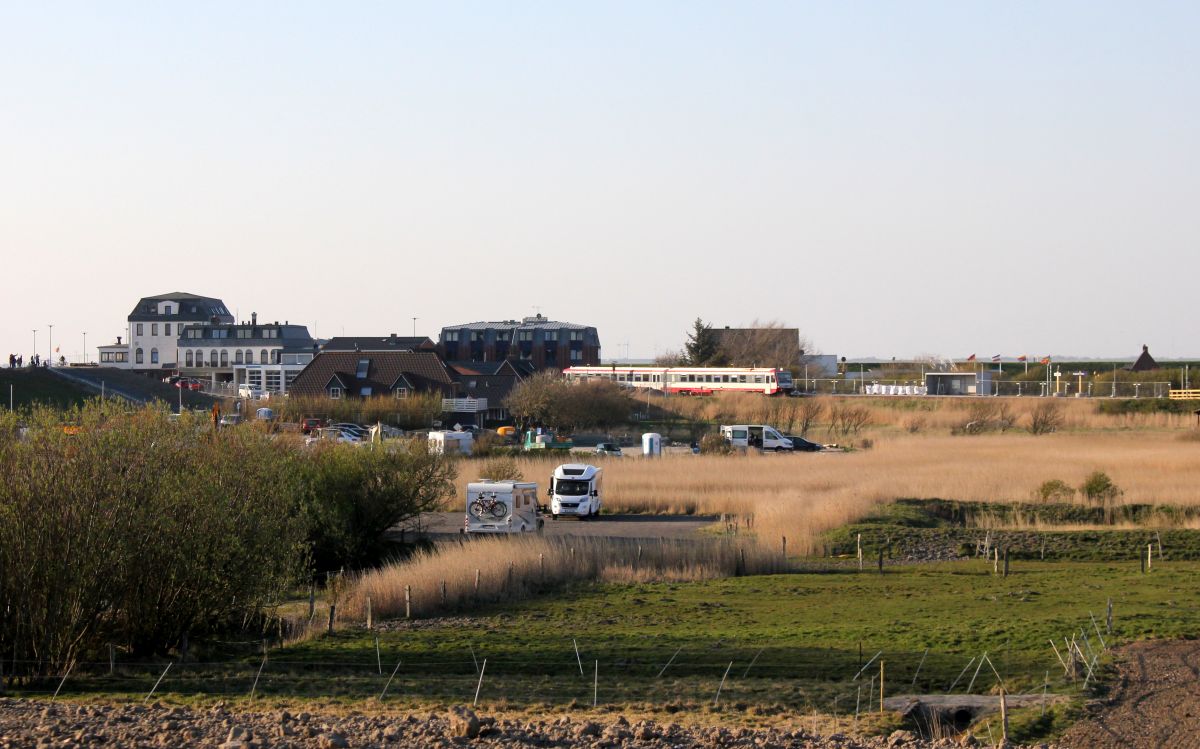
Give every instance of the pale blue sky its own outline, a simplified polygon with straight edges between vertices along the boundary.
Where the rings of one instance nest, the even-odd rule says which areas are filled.
[[[801,327],[821,351],[847,355],[1136,354],[1144,342],[1160,357],[1200,354],[1192,320],[1200,198],[1200,5],[1195,3],[1013,2],[905,2],[882,3],[229,3],[0,3],[0,276],[4,282],[0,351],[30,353],[34,327],[44,356],[48,322],[69,357],[120,334],[139,296],[181,290],[221,297],[242,316],[305,322],[320,336],[412,331],[434,336],[443,324],[544,314],[598,326],[607,355],[649,355],[678,345],[697,314],[721,326],[776,318]]]

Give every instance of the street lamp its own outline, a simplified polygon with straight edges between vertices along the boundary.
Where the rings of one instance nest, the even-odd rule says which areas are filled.
[[[86,364],[88,363],[88,356],[86,342],[86,338],[87,332],[82,330],[83,342],[83,359],[81,363]]]
[[[36,356],[37,346],[36,341],[37,333],[37,329],[32,329],[33,337],[33,352]],[[31,363],[32,365],[32,358]]]
[[[416,323],[419,317],[414,316],[412,319],[413,326],[412,327],[412,334],[415,339],[416,335]]]
[[[48,350],[49,356],[48,361],[53,364],[53,349],[52,338],[53,324],[48,324],[49,330],[49,336]]]

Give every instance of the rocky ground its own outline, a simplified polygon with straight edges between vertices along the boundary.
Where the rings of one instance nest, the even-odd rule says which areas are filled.
[[[1074,749],[1187,749],[1200,746],[1200,642],[1188,640],[1138,642],[1115,650],[1117,676],[1108,695],[1088,705],[1089,716],[1075,724],[1063,738],[1062,746]]]
[[[544,721],[494,719],[460,707],[441,713],[423,715],[347,713],[337,714],[280,711],[244,712],[219,705],[205,709],[158,705],[86,705],[0,698],[0,747],[7,749],[21,747],[217,747],[221,749],[371,747],[409,749],[428,747],[630,747],[644,749],[680,749],[717,747],[835,749],[920,749],[983,745],[970,736],[954,740],[923,741],[907,731],[898,731],[887,737],[861,739],[841,735],[815,736],[802,729],[759,729],[692,727],[643,721],[631,723],[622,717],[606,724],[563,717]]]

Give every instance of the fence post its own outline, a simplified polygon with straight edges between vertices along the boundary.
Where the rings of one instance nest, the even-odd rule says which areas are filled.
[[[857,553],[858,567],[859,571],[862,571],[864,566],[864,562],[862,546],[861,539],[861,533],[857,533]]]
[[[330,635],[334,634],[334,627],[336,615],[336,604],[331,603],[329,608],[328,625],[328,634]]]
[[[878,559],[878,572],[883,575],[884,554],[884,550],[882,545],[879,550]]]
[[[315,582],[311,581],[310,580],[308,610],[308,619],[311,623],[315,615]]]
[[[544,586],[545,580],[545,574],[544,553],[539,552],[539,557],[540,581]]]
[[[109,676],[113,676],[115,669],[115,646],[111,643],[108,644],[109,666]],[[1110,606],[1110,612],[1111,610],[1111,604]]]
[[[411,585],[405,585],[405,619],[411,619]]]
[[[478,567],[475,571],[474,586],[474,597],[477,602],[479,598],[480,582],[480,571]]]
[[[1152,571],[1153,555],[1153,544],[1151,543],[1147,545],[1147,564],[1146,566],[1147,572]]]
[[[373,623],[372,600],[370,596],[366,596],[366,628],[369,630],[373,629]]]
[[[884,703],[885,689],[884,685],[885,675],[885,661],[881,659],[880,662],[880,697],[879,710],[881,714],[884,712]]]
[[[787,538],[785,534],[781,538],[781,543],[782,551],[781,556],[782,560],[786,565],[787,555]]]

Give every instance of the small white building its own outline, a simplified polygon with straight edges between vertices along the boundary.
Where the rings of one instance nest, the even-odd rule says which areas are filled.
[[[992,378],[993,372],[987,370],[980,372],[925,372],[926,395],[950,395],[954,396],[971,395],[992,395]]]

